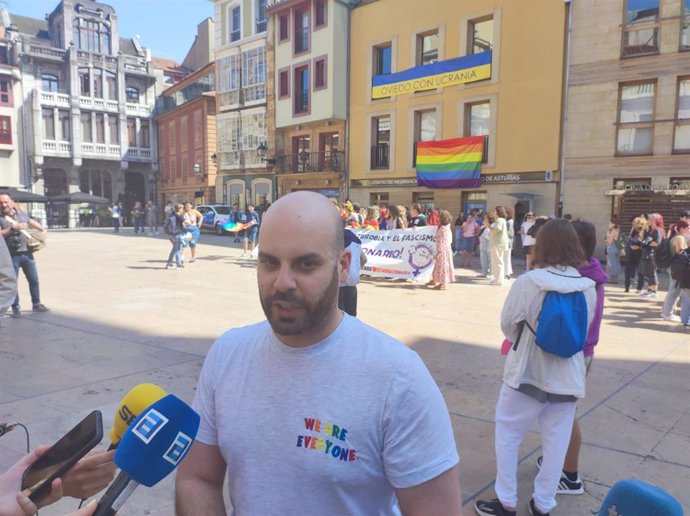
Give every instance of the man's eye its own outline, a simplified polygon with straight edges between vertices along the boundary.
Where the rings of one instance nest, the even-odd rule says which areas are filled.
[[[311,260],[305,260],[302,262],[302,266],[305,268],[312,268],[316,266],[317,264],[315,261]]]
[[[263,257],[265,258],[260,258],[259,261],[262,265],[270,267],[274,267],[277,265],[277,261],[273,259],[267,258]]]

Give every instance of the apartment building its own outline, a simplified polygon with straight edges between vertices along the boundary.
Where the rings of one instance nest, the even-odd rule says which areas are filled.
[[[19,67],[12,58],[12,41],[6,31],[6,27],[0,26],[0,186],[22,187],[24,183],[20,170],[20,163],[23,150],[19,136],[19,107],[21,103],[21,87]]]
[[[117,13],[109,6],[100,2],[64,0],[43,20],[9,14],[5,34],[11,42],[11,62],[18,64],[21,77],[21,96],[13,100],[20,103],[20,127],[24,150],[20,160],[20,183],[35,191],[49,196],[79,191],[123,201],[127,213],[135,201],[144,202],[152,193],[156,160],[152,115],[155,99],[155,78],[149,54],[137,38],[128,39],[119,37]],[[76,219],[73,213],[77,206],[55,205],[48,215],[48,224],[53,227],[73,225]]]
[[[269,75],[272,81],[270,110],[271,119],[275,121],[275,144],[268,149],[269,159],[275,163],[278,196],[300,190],[316,191],[330,197],[342,200],[346,197],[345,187],[348,84],[348,31],[351,6],[354,2],[339,0],[280,0],[272,3],[267,10],[269,18]]]
[[[243,210],[248,203],[259,205],[275,200],[275,183],[272,164],[267,161],[266,154],[269,144],[267,125],[267,29],[266,0],[215,0],[215,44],[217,107],[217,157],[216,200],[225,204],[239,204]]]
[[[675,220],[680,209],[690,207],[690,0],[579,0],[572,2],[570,59],[565,140],[565,178],[563,182],[564,209],[576,215],[585,216],[603,229],[611,216],[616,216],[627,230],[632,217],[643,213],[660,212],[667,221]]]
[[[530,210],[545,214],[556,213],[558,200],[565,10],[564,2],[541,0],[522,2],[506,0],[447,2],[421,2],[413,0],[370,0],[361,2],[352,12],[350,44],[350,80],[349,197],[363,204],[393,203],[407,205],[416,202],[456,211],[505,205],[514,209],[518,217]],[[417,185],[415,170],[417,141],[442,140],[463,136],[485,136],[485,143],[481,171],[481,187],[468,189],[431,189]],[[468,73],[465,83],[438,87],[425,79],[437,72],[438,64],[465,57],[461,62],[481,63],[483,74]],[[417,88],[392,90],[386,98],[376,95],[372,87],[372,79],[413,69],[420,80]]]
[[[163,206],[169,201],[174,203],[190,201],[199,204],[216,203],[216,173],[217,169],[216,136],[215,63],[210,63],[164,91],[158,100],[155,119],[157,123],[160,167],[157,196],[159,206]]]

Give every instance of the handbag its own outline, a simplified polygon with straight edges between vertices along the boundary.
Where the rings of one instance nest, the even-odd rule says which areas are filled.
[[[46,244],[46,240],[44,235],[42,232],[32,228],[29,228],[27,231],[29,237],[27,245],[31,253],[35,253],[45,248]]]

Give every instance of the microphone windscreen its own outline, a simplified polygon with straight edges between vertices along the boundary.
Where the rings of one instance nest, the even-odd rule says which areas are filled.
[[[110,440],[113,445],[117,445],[130,424],[143,410],[147,408],[155,402],[167,395],[166,391],[157,385],[148,383],[143,383],[132,388],[125,396],[122,400],[115,413],[113,426],[109,433]]]
[[[190,406],[175,396],[170,394],[155,403],[143,411],[126,430],[117,449],[114,460],[115,464],[135,481],[148,487],[153,486],[173,471],[187,454],[196,436],[200,422],[200,417]]]

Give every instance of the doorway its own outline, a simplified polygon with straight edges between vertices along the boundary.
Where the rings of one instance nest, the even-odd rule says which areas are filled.
[[[145,202],[145,183],[143,174],[135,172],[125,172],[125,190],[124,197],[122,200],[123,204],[124,218],[125,225],[129,226],[132,225],[132,221],[131,212],[134,206],[135,202],[140,201],[144,206]]]

